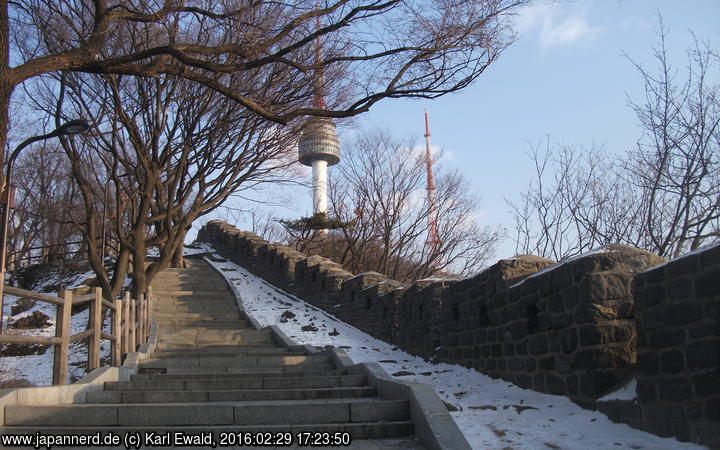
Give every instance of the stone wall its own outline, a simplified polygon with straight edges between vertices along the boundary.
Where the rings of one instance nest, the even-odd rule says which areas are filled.
[[[706,444],[713,448],[720,448],[720,244],[699,253],[690,254],[644,272],[634,279],[634,288],[638,302],[636,316],[638,335],[637,391],[642,412],[643,428],[662,436],[675,436],[684,441],[689,440]]]
[[[243,233],[221,221],[211,221],[198,233],[198,240],[211,243],[221,254],[270,282],[374,336],[431,361],[456,363],[537,391],[568,396],[584,405],[619,387],[634,375],[639,346],[641,374],[637,387],[643,404],[641,426],[661,434],[662,423],[676,418],[671,401],[682,406],[683,427],[662,429],[663,433],[700,442],[701,436],[718,416],[718,295],[711,278],[720,279],[717,251],[684,258],[645,272],[665,260],[629,246],[613,245],[559,264],[539,257],[524,255],[500,261],[477,275],[462,280],[428,279],[405,285],[374,272],[353,275],[334,262],[318,256],[307,257],[287,247],[268,243],[252,233]],[[690,331],[683,331],[688,324],[697,325]]]

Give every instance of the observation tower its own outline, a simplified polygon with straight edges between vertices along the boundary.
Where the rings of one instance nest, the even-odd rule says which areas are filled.
[[[309,117],[305,123],[302,135],[298,143],[298,160],[301,164],[312,167],[313,183],[313,214],[327,213],[327,167],[337,164],[340,159],[340,147],[335,125],[331,119],[322,117]],[[318,38],[315,48],[315,61],[317,66],[314,79],[313,105],[314,109],[326,109],[324,90],[324,74],[322,61],[322,47]],[[319,17],[315,27],[320,28]]]

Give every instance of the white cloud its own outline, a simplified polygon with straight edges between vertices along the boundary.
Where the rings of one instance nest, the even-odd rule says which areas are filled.
[[[587,17],[587,7],[588,3],[584,3],[582,8],[564,3],[556,3],[538,2],[522,9],[516,19],[516,25],[518,32],[522,35],[527,35],[537,33],[543,52],[553,47],[573,45],[583,42],[589,42],[595,39],[602,31],[601,27],[591,25]]]

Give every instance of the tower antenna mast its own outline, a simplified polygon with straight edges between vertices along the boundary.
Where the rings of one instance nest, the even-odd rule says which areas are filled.
[[[431,150],[428,112],[426,108],[424,112],[425,116],[425,135],[426,150],[425,159],[427,171],[427,191],[428,213],[428,230],[427,245],[432,249],[437,248],[440,244],[437,225],[437,211],[435,199],[435,189],[432,168],[432,157]]]

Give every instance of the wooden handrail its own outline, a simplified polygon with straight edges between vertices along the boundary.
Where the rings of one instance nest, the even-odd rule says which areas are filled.
[[[4,290],[5,294],[16,296],[29,298],[35,300],[36,300],[61,306],[64,304],[62,297],[56,297],[27,290],[5,285]]]
[[[61,343],[61,338],[55,337],[33,336],[23,335],[1,334],[0,337],[0,344],[23,344],[34,345],[38,344],[43,345],[53,345]]]
[[[102,288],[97,288],[91,293],[74,297],[71,290],[62,291],[59,297],[52,296],[5,285],[5,292],[10,295],[19,296],[57,305],[55,337],[12,334],[0,334],[0,344],[43,345],[55,345],[53,361],[53,385],[67,384],[68,378],[68,358],[70,343],[87,340],[88,348],[88,372],[100,366],[100,341],[105,340],[111,341],[111,365],[120,367],[123,354],[136,351],[137,347],[147,341],[152,317],[152,306],[154,298],[150,289],[138,299],[132,299],[127,291],[122,300],[107,301],[102,298]],[[83,303],[90,303],[89,322],[86,330],[71,336],[70,325],[72,306]],[[109,310],[111,323],[111,334],[103,331],[103,308]]]

